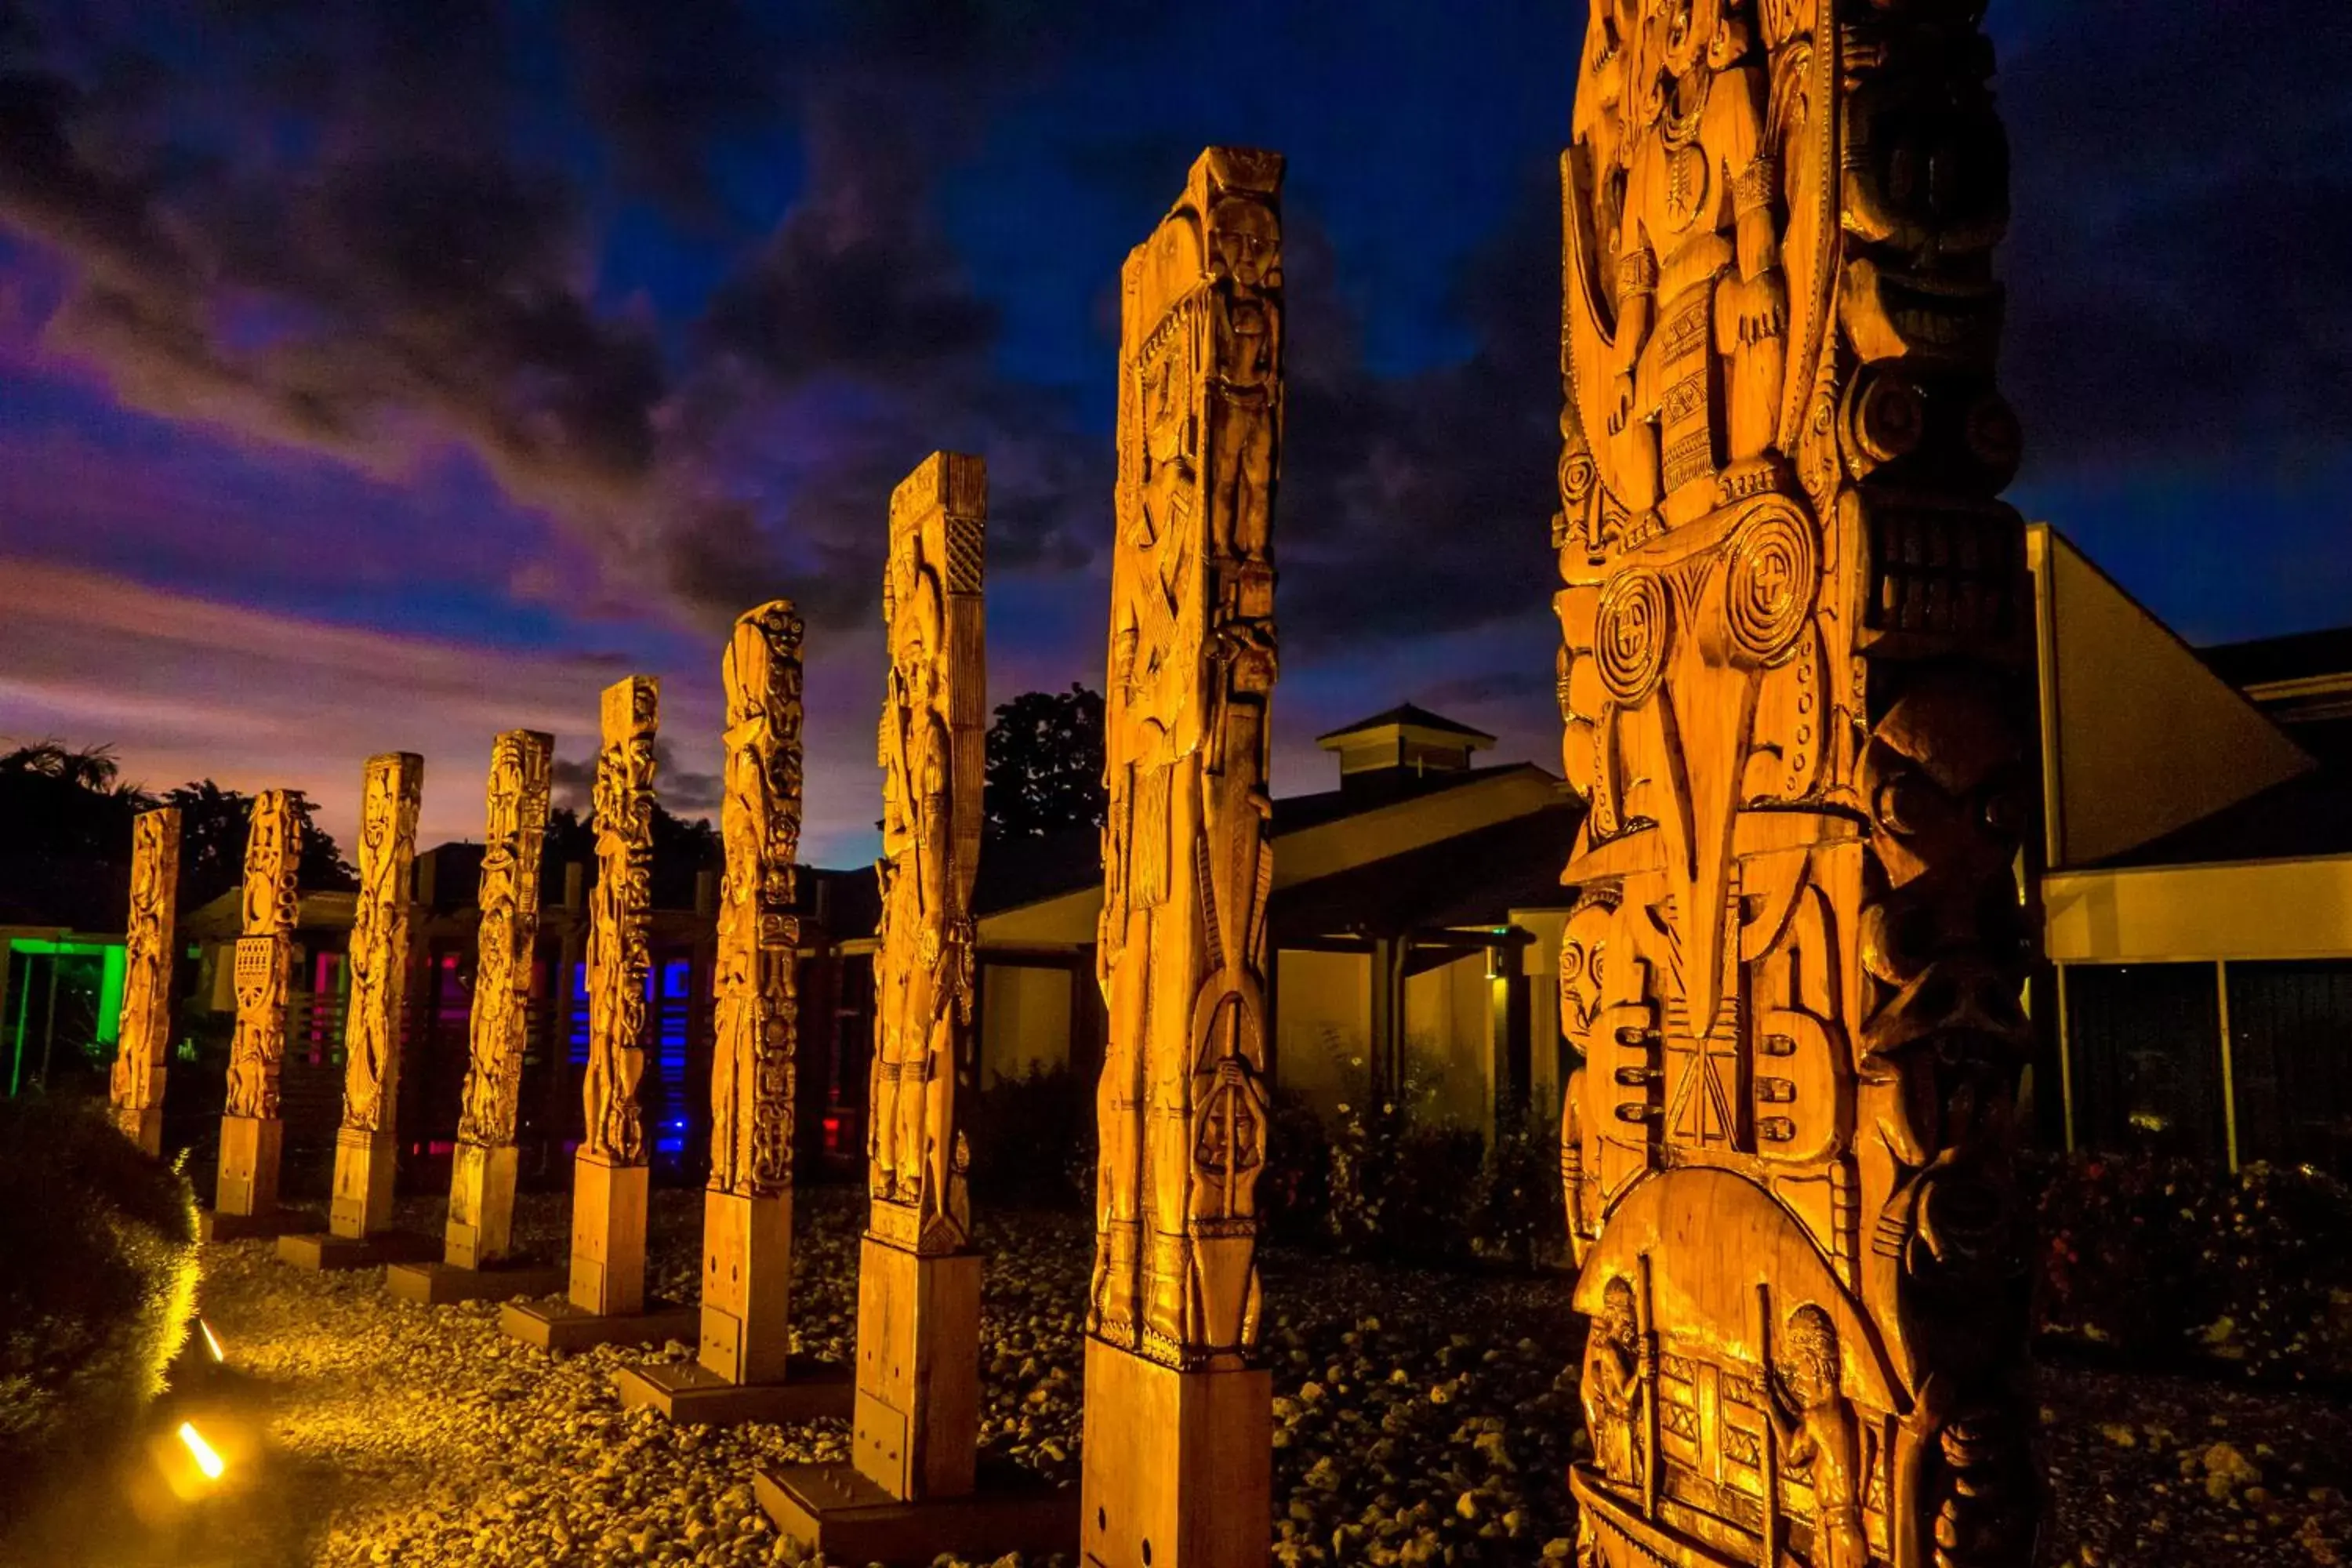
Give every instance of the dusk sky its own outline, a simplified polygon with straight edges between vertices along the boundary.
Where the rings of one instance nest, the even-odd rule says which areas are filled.
[[[991,465],[991,695],[1102,681],[1118,270],[1212,141],[1286,152],[1290,416],[1276,523],[1284,668],[1276,700],[1278,792],[1328,786],[1315,733],[1406,699],[1498,733],[1496,760],[1555,755],[1548,528],[1557,444],[1558,192],[1582,6],[1562,0],[1302,4],[835,1],[747,11],[718,0],[567,0],[562,4],[56,0],[0,10],[0,737],[115,745],[131,779],[304,788],[348,848],[362,759],[395,748],[426,755],[424,844],[479,834],[490,735],[542,727],[575,763],[593,751],[597,689],[631,670],[664,679],[665,799],[687,816],[714,809],[720,633],[740,609],[789,594],[809,616],[807,858],[845,865],[872,853],[884,510],[892,484],[934,447],[981,452]],[[1995,2],[1990,17],[2015,166],[2005,383],[2028,438],[2015,502],[2055,525],[2191,641],[2264,636],[2352,621],[2352,32],[2338,5]]]

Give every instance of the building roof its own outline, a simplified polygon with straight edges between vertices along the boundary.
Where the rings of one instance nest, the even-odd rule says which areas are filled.
[[[2316,768],[2134,848],[2091,863],[2095,868],[2113,868],[2312,858],[2352,853],[2352,767],[2338,765]]]
[[[1565,798],[1560,804],[1528,816],[1515,817],[1275,891],[1268,920],[1284,939],[1339,935],[1399,936],[1428,929],[1503,925],[1513,910],[1562,905],[1559,879],[1585,812],[1582,804]]]
[[[2214,645],[2196,649],[2200,658],[2220,676],[2241,689],[2327,676],[2352,676],[2352,626]]]
[[[1332,742],[1353,735],[1392,726],[1418,728],[1459,736],[1477,743],[1473,749],[1494,744],[1496,737],[1407,702],[1318,736],[1318,745],[1328,747]]]
[[[1353,775],[1343,788],[1278,799],[1274,803],[1273,831],[1275,837],[1316,827],[1348,816],[1381,808],[1402,802],[1465,788],[1509,773],[1540,770],[1527,763],[1512,763],[1454,771],[1423,773],[1404,768]]]

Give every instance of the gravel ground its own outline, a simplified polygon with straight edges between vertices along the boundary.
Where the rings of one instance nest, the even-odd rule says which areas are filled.
[[[391,1300],[372,1274],[311,1275],[279,1267],[266,1243],[236,1243],[208,1253],[204,1310],[226,1345],[232,1374],[204,1418],[253,1451],[234,1454],[228,1483],[205,1503],[142,1519],[113,1500],[123,1482],[94,1476],[1,1562],[190,1568],[308,1564],[751,1564],[793,1560],[753,1501],[749,1476],[760,1461],[845,1458],[845,1424],[698,1430],[619,1408],[609,1379],[635,1349],[555,1358],[502,1338],[488,1304],[430,1309]],[[1275,1556],[1284,1568],[1341,1563],[1479,1564],[1565,1560],[1574,1528],[1561,1474],[1580,1437],[1572,1370],[1580,1336],[1560,1280],[1444,1276],[1275,1253],[1267,1261],[1268,1347],[1276,1393]],[[2262,1395],[2188,1382],[2054,1368],[2042,1378],[2056,1563],[2351,1563],[2352,1414],[2307,1395]],[[1076,1479],[1080,1317],[1089,1252],[1084,1223],[1060,1215],[984,1220],[983,1446],[1049,1477]],[[796,1350],[848,1359],[858,1202],[846,1191],[803,1194],[794,1306]],[[698,1193],[655,1194],[653,1289],[690,1300],[698,1268]],[[531,1196],[517,1221],[525,1243],[553,1250],[562,1242],[562,1199]],[[401,1214],[415,1228],[437,1226],[438,1205],[420,1202]]]

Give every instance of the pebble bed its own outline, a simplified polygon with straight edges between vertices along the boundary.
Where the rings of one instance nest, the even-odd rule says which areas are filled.
[[[88,1560],[122,1565],[497,1565],[745,1564],[803,1562],[755,1505],[750,1478],[760,1463],[846,1458],[846,1424],[701,1429],[622,1409],[610,1386],[615,1368],[649,1352],[609,1347],[558,1358],[502,1337],[493,1305],[422,1308],[385,1296],[374,1272],[314,1275],[280,1266],[266,1242],[208,1250],[203,1306],[251,1401],[257,1448],[221,1494],[161,1537],[112,1542]],[[1574,1530],[1563,1469],[1582,1445],[1573,1373],[1581,1334],[1559,1278],[1465,1277],[1275,1253],[1266,1258],[1266,1344],[1276,1391],[1274,1556],[1279,1565],[1565,1563]],[[2324,1458],[2300,1435],[2330,1412],[2310,1397],[2228,1394],[2148,1379],[2065,1370],[2043,1377],[2044,1421],[2053,1483],[2052,1560],[2099,1563],[2164,1560],[2191,1542],[2233,1563],[2332,1563],[2352,1527]],[[983,1448],[1054,1479],[1076,1479],[1080,1322],[1090,1254],[1087,1226],[1072,1215],[1016,1215],[983,1222]],[[800,1194],[793,1310],[796,1351],[846,1361],[851,1350],[857,1194],[826,1188]],[[699,1193],[661,1192],[653,1200],[651,1282],[656,1291],[691,1300],[698,1268]],[[554,1254],[563,1243],[561,1197],[525,1196],[517,1226],[523,1242]],[[415,1229],[437,1226],[438,1205],[416,1203],[400,1215]],[[2352,1422],[2333,1412],[2333,1457],[2352,1451]],[[676,1342],[651,1354],[684,1361],[691,1349]]]

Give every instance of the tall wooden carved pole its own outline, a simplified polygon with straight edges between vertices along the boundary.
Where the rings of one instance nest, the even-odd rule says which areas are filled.
[[[346,1076],[342,1123],[338,1136],[329,1229],[333,1237],[357,1240],[390,1227],[396,1152],[394,1131],[409,964],[409,931],[415,830],[421,802],[423,758],[401,752],[370,758],[363,777],[358,866],[360,881],[350,949],[351,981],[344,1035]]]
[[[551,795],[552,737],[541,732],[513,730],[495,738],[488,784],[488,818],[478,900],[481,914],[469,1034],[469,1068],[463,1092],[445,1239],[447,1264],[478,1270],[509,1259],[517,1170],[516,1133],[531,979],[540,919],[541,868]]]
[[[727,707],[721,829],[727,860],[719,916],[712,1077],[711,1172],[705,1198],[704,1259],[698,1361],[707,1371],[733,1384],[781,1383],[787,1371],[793,1225],[793,1172],[797,1033],[795,869],[802,815],[802,620],[792,602],[777,599],[739,616],[721,669]]]
[[[131,1140],[149,1157],[160,1157],[167,1050],[170,1035],[181,817],[177,807],[162,807],[141,814],[133,822],[133,850],[126,940],[126,970],[118,1033],[118,1053],[110,1079],[110,1101],[117,1122]]]
[[[877,864],[882,900],[869,1128],[869,1226],[861,1246],[853,1460],[860,1472],[902,1500],[954,1496],[971,1490],[977,1431],[980,1257],[970,1248],[965,1142],[956,1120],[955,1084],[972,1023],[974,958],[971,893],[980,852],[986,702],[982,587],[986,499],[985,466],[978,457],[936,452],[891,495],[884,599],[890,666],[877,744],[884,776],[883,858]]]
[[[1266,1560],[1270,1537],[1270,1381],[1257,1363],[1260,1321],[1255,1189],[1266,1153],[1265,929],[1269,889],[1268,705],[1276,674],[1270,525],[1282,417],[1278,155],[1243,149],[1210,149],[1193,165],[1181,200],[1123,269],[1118,484],[1107,719],[1106,892],[1097,953],[1110,1025],[1098,1098],[1097,1243],[1086,1346],[1082,1540],[1087,1557],[1109,1568],[1221,1568]]]
[[[1995,498],[2015,468],[2019,435],[1992,379],[2002,297],[1990,261],[2007,216],[2006,155],[1974,5],[1926,0],[1595,0],[1563,171],[1565,441],[1557,524],[1565,769],[1591,808],[1564,880],[1577,890],[1560,961],[1562,1020],[1586,1059],[1568,1091],[1561,1161],[1591,1335],[1582,1383],[1593,1458],[1573,1470],[1584,1554],[1609,1568],[1802,1560],[1817,1568],[1955,1568],[2029,1562],[2038,1512],[2024,1394],[2024,1247],[2010,1163],[2027,1032],[2019,1000],[2030,941],[2011,869],[2033,783],[2024,730],[2031,648],[2020,519]]]
[[[261,793],[251,807],[243,873],[242,931],[234,954],[236,1009],[215,1207],[203,1226],[207,1239],[274,1233],[278,1227],[278,1197],[282,1137],[278,1100],[298,900],[296,879],[304,831],[293,792],[276,790]]]
[[[649,1168],[636,1090],[643,1070],[649,959],[646,927],[649,908],[658,682],[642,675],[614,683],[602,696],[602,744],[593,792],[599,880],[592,896],[587,980],[590,1017],[589,1058],[583,1086],[585,1134],[576,1158],[569,1298],[574,1307],[599,1317],[635,1314],[643,1309]]]
[[[792,1365],[788,1306],[793,1236],[793,1176],[797,1025],[795,868],[802,812],[803,622],[792,602],[776,599],[739,616],[722,662],[727,706],[720,827],[727,858],[718,912],[711,1079],[711,1171],[704,1200],[704,1247],[698,1361],[688,1366],[663,1361],[624,1368],[614,1381],[624,1405],[647,1405],[670,1416],[710,1424],[846,1415],[849,1405],[846,1372],[837,1366]]]
[[[929,1561],[944,1550],[977,1559],[1068,1552],[1074,1542],[1072,1500],[1056,1489],[978,1479],[980,1256],[971,1248],[965,1142],[957,1116],[958,1072],[971,1061],[976,953],[971,897],[982,840],[986,700],[983,586],[987,477],[982,458],[940,452],[929,457],[892,493],[883,597],[889,665],[877,750],[883,774],[882,857],[877,867],[881,900],[868,1135],[869,1226],[861,1244],[851,1465],[794,1465],[758,1477],[759,1494],[784,1533],[837,1561]]]

